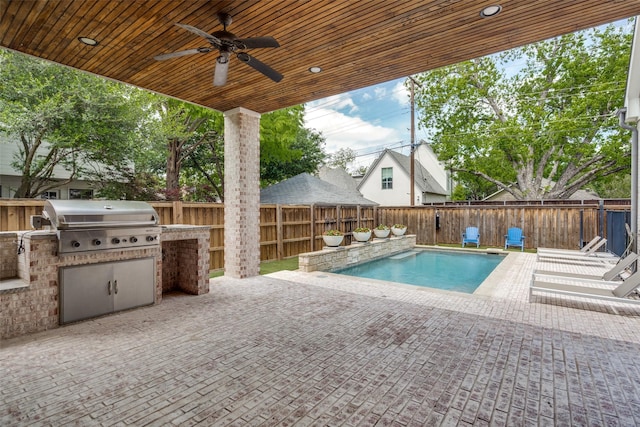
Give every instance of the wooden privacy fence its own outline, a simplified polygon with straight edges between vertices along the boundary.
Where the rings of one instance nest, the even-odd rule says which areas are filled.
[[[379,224],[392,225],[400,222],[408,226],[408,234],[416,234],[417,244],[461,244],[461,232],[468,226],[475,226],[480,229],[482,246],[502,247],[504,243],[504,235],[509,227],[516,226],[522,228],[526,237],[526,248],[549,247],[575,249],[579,247],[581,236],[586,242],[596,235],[607,237],[606,216],[608,211],[630,211],[630,200],[585,201],[533,202],[448,203],[430,206],[398,207],[331,206],[319,205],[260,205],[260,233],[261,261],[285,259],[323,248],[322,233],[329,229],[339,229],[345,233],[344,244],[351,244],[351,232],[358,227],[374,227]],[[210,270],[218,270],[224,267],[224,205],[211,203],[150,202],[159,215],[161,225],[182,224],[205,225],[210,227]],[[30,230],[30,216],[41,214],[44,200],[0,199],[0,231]]]

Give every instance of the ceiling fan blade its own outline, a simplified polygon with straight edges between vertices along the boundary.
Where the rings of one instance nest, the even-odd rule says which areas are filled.
[[[192,49],[164,54],[161,54],[153,57],[156,60],[164,60],[193,54],[200,53],[207,53],[212,50],[209,48],[195,48],[197,49]]]
[[[276,82],[280,82],[284,76],[269,66],[253,57],[245,52],[242,52],[237,54],[238,59],[243,62],[260,72],[271,79]]]
[[[222,62],[216,61],[216,64],[214,73],[213,86],[222,86],[226,84],[228,71],[229,62],[227,58],[227,62]]]
[[[266,36],[264,37],[254,37],[242,39],[237,39],[236,42],[242,44],[246,48],[276,48],[280,46],[276,39],[270,36]]]
[[[184,29],[202,37],[206,39],[211,43],[216,46],[220,46],[222,43],[220,39],[209,34],[204,31],[190,25],[178,23],[175,23],[175,25],[179,26]]]

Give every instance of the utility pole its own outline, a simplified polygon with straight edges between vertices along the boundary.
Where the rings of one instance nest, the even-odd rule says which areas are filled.
[[[411,131],[410,142],[410,206],[415,206],[415,166],[414,162],[415,156],[414,152],[415,146],[415,115],[414,94],[415,84],[413,78],[409,77],[410,81],[410,98],[411,120],[411,126],[410,133]]]
[[[409,76],[408,78],[410,81],[410,98],[411,120],[411,124],[410,133],[411,133],[410,148],[410,207],[415,205],[415,135],[415,103],[414,99],[415,89],[415,84],[421,86],[413,77]]]

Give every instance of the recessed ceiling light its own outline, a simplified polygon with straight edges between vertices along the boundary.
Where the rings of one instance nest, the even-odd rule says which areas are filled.
[[[480,15],[480,16],[484,18],[496,16],[497,15],[501,12],[502,8],[500,5],[493,5],[485,7],[481,10]]]
[[[92,38],[86,37],[78,37],[78,39],[80,42],[89,46],[94,46],[98,45],[98,41]]]
[[[322,68],[318,66],[313,66],[308,69],[310,73],[320,73],[322,70]]]

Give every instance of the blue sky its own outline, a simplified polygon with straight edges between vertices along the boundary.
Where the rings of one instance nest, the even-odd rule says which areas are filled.
[[[321,132],[326,139],[325,151],[330,155],[342,148],[350,148],[355,151],[358,157],[350,166],[352,170],[362,166],[368,166],[375,160],[382,149],[389,148],[408,154],[410,148],[401,146],[410,144],[410,107],[408,90],[404,86],[404,78],[326,98],[306,104],[306,127]],[[416,130],[416,140],[420,140],[420,131]]]

